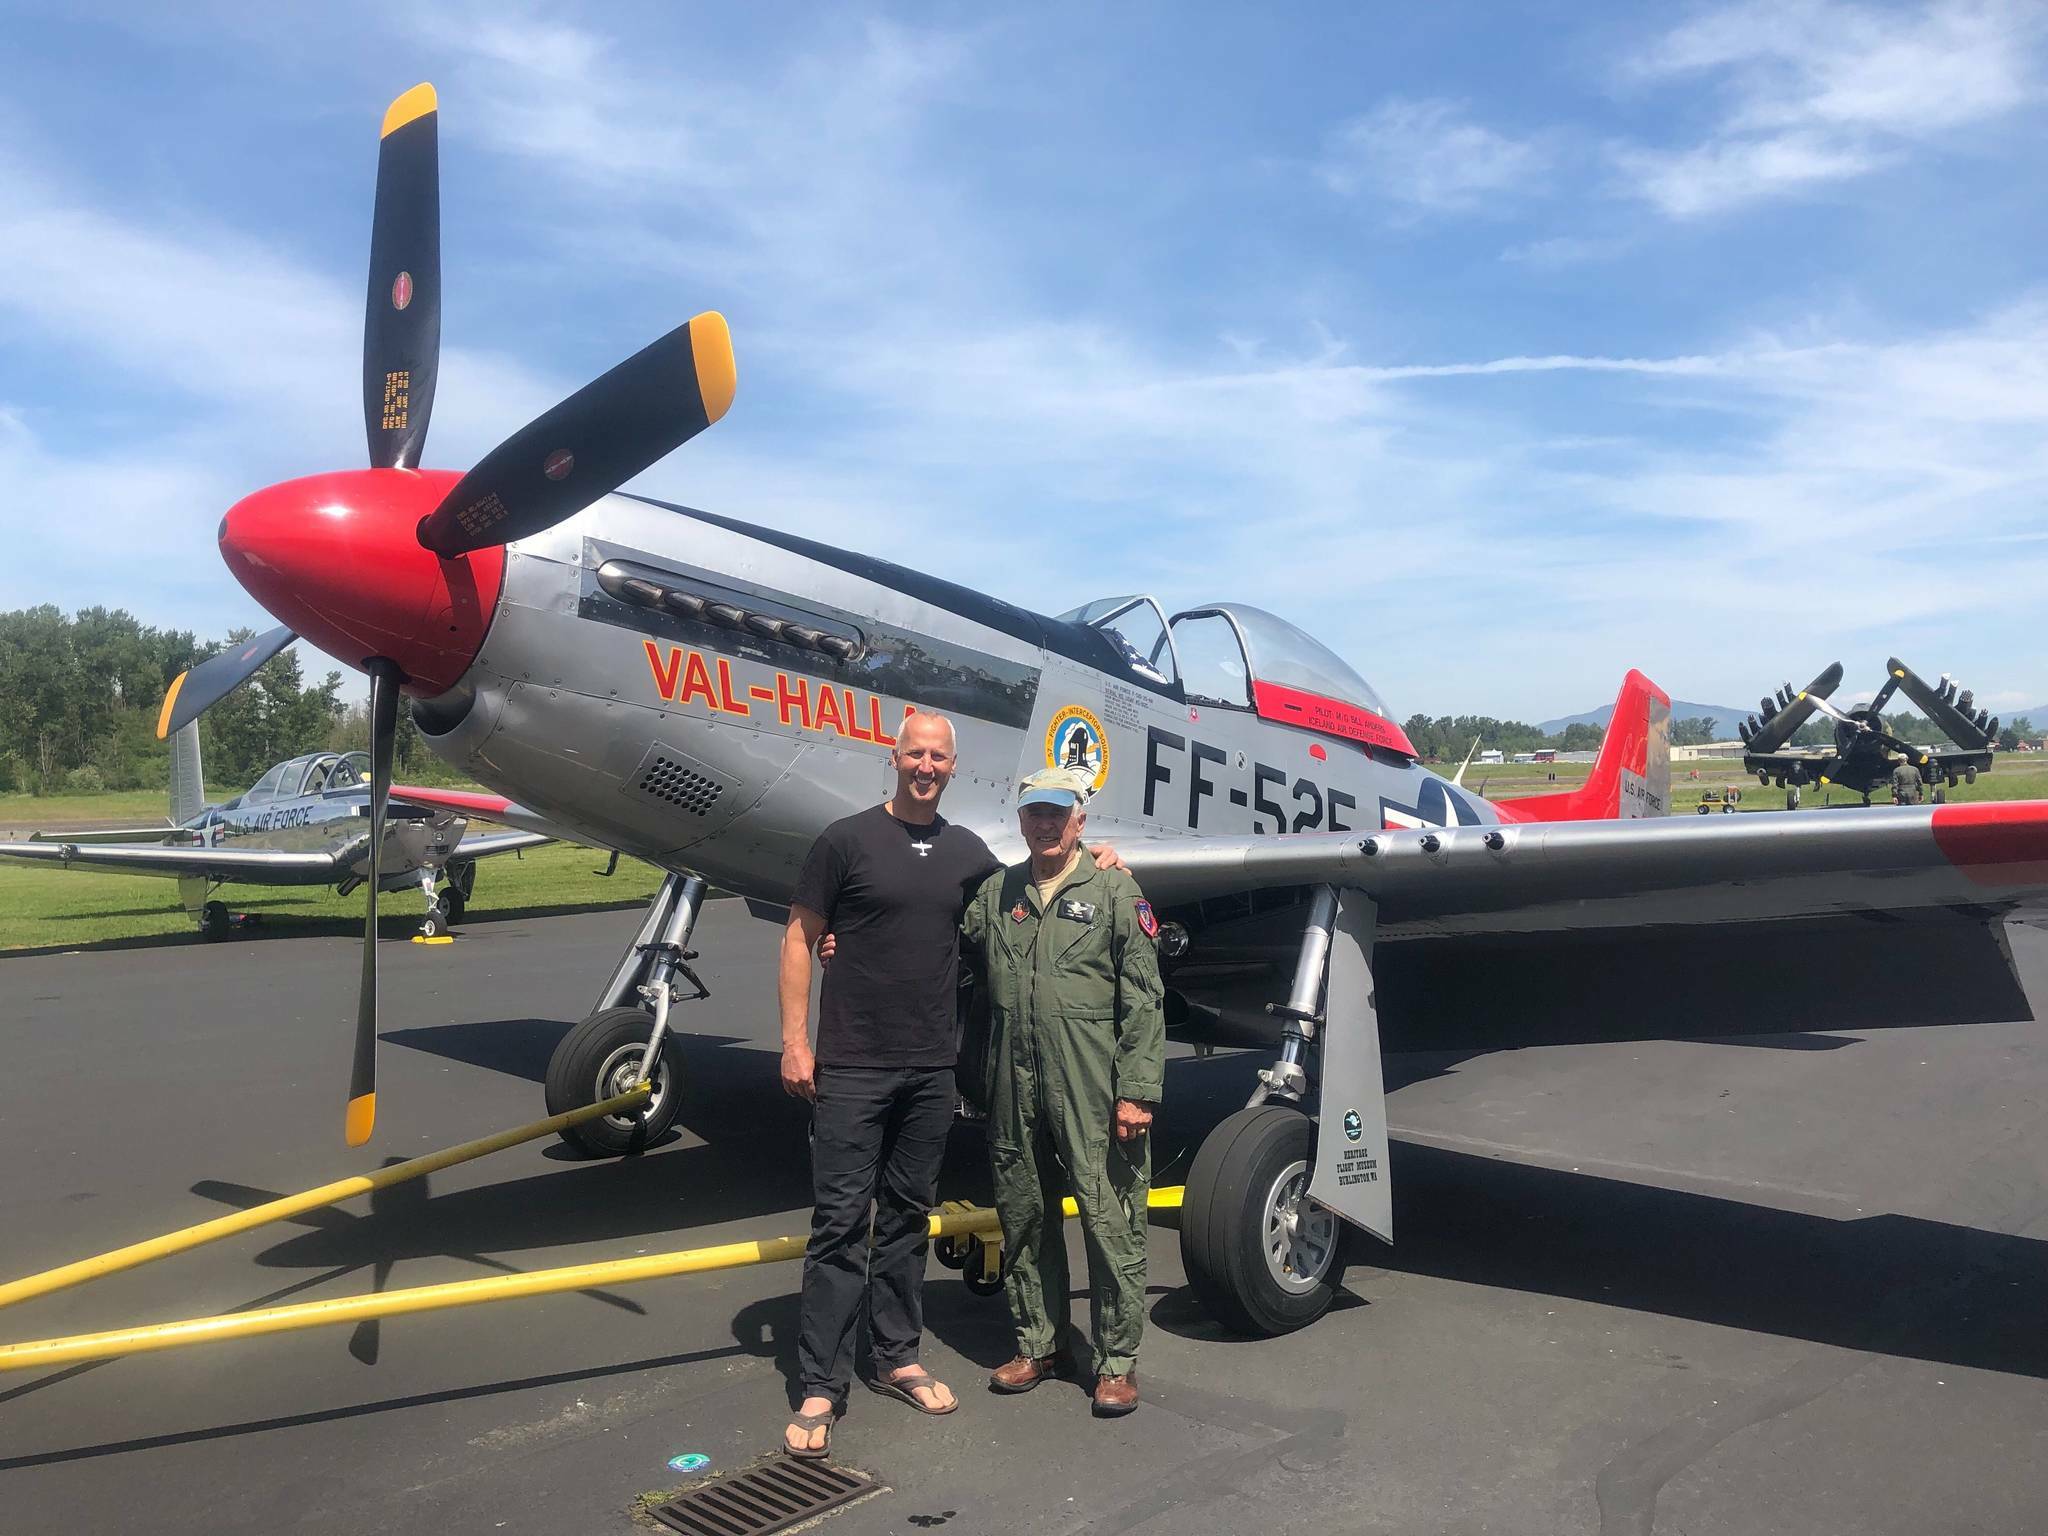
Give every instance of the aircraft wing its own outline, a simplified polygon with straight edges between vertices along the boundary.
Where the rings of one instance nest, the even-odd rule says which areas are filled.
[[[449,860],[470,860],[544,845],[556,840],[538,832],[506,830],[507,831],[468,832],[449,856]]]
[[[2048,801],[1404,830],[1376,833],[1130,839],[1106,833],[1155,904],[1175,905],[1257,889],[1325,883],[1360,889],[1377,899],[1381,927],[1413,934],[1472,934],[1683,926],[1790,917],[1943,909],[2048,911]]]
[[[431,808],[457,812],[467,817],[485,819],[535,834],[539,841],[565,841],[583,843],[581,839],[549,823],[545,818],[504,797],[481,792],[394,785],[391,792],[393,800]]]
[[[29,840],[37,843],[68,842],[78,844],[133,844],[160,845],[183,834],[184,829],[167,823],[154,826],[57,832],[37,831],[30,834]]]
[[[339,880],[339,861],[332,853],[152,844],[106,845],[71,841],[0,843],[0,857],[52,864],[69,869],[175,877],[205,877],[216,881],[284,885],[319,885]]]

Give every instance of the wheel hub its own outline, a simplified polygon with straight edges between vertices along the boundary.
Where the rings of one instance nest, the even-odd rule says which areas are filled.
[[[640,1082],[646,1043],[639,1042],[622,1045],[607,1056],[596,1074],[594,1099],[600,1101],[628,1092]],[[653,1079],[653,1091],[644,1108],[634,1113],[604,1116],[605,1122],[623,1133],[631,1133],[643,1119],[653,1117],[665,1106],[670,1088],[668,1065],[666,1059],[657,1063]]]
[[[1278,1285],[1291,1293],[1304,1294],[1318,1287],[1332,1268],[1340,1235],[1337,1217],[1307,1199],[1310,1170],[1305,1160],[1292,1163],[1281,1169],[1267,1192],[1264,1209],[1262,1250],[1270,1273]]]

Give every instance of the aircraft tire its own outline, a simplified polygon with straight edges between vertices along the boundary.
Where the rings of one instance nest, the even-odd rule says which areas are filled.
[[[552,1054],[545,1078],[545,1101],[549,1115],[565,1113],[629,1089],[639,1054],[632,1048],[644,1045],[652,1027],[652,1015],[638,1007],[621,1007],[604,1010],[583,1020],[565,1035]],[[558,1131],[562,1141],[591,1157],[613,1157],[638,1152],[658,1142],[674,1122],[680,1104],[682,1075],[680,1052],[672,1035],[664,1042],[654,1101],[645,1112],[630,1118],[606,1116]]]
[[[463,891],[451,882],[439,893],[438,900],[446,927],[452,928],[460,924],[466,909],[466,901]]]
[[[1297,1330],[1316,1320],[1330,1307],[1343,1267],[1343,1226],[1334,1216],[1323,1269],[1311,1278],[1284,1285],[1265,1251],[1270,1202],[1276,1183],[1294,1165],[1312,1166],[1316,1138],[1314,1124],[1298,1108],[1270,1103],[1240,1110],[1216,1127],[1198,1149],[1185,1186],[1181,1226],[1182,1257],[1189,1280],[1208,1313],[1226,1328],[1243,1335],[1271,1337]]]
[[[219,901],[209,901],[201,908],[199,928],[202,938],[209,943],[226,939],[231,931],[231,916],[225,904]]]

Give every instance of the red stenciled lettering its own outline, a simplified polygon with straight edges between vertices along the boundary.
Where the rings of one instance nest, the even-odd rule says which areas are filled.
[[[711,683],[709,673],[701,654],[692,650],[687,656],[678,702],[686,703],[701,695],[708,707],[715,711],[721,708]]]
[[[874,736],[860,727],[856,700],[852,690],[843,690],[845,694],[846,734],[853,739],[866,742],[874,742]]]
[[[813,728],[811,699],[807,679],[795,678],[793,691],[788,673],[778,673],[776,677],[776,690],[775,697],[780,723],[787,728],[792,722],[792,710],[796,712],[797,719],[802,728],[808,730]]]
[[[846,734],[844,722],[841,716],[837,689],[829,685],[822,685],[818,690],[813,728],[823,731],[829,722],[831,729],[842,736]]]
[[[679,672],[682,662],[682,653],[679,647],[668,648],[665,667],[660,653],[652,639],[643,642],[657,692],[661,698],[667,701],[673,701],[675,697]]]
[[[872,739],[879,744],[891,747],[896,746],[897,737],[886,732],[882,724],[879,697],[870,694],[869,699],[869,720]]]
[[[729,661],[722,657],[717,659],[717,668],[721,700],[720,707],[727,712],[750,717],[751,711],[749,706],[739,701],[734,695]]]

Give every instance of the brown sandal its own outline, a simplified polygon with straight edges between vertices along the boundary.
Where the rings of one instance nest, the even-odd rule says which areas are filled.
[[[806,1441],[810,1431],[823,1428],[827,1434],[823,1444],[816,1447],[806,1445],[800,1448],[790,1444],[786,1434],[783,1443],[784,1454],[800,1459],[825,1459],[830,1453],[832,1426],[837,1414],[837,1409],[813,1414],[797,1413],[792,1415],[789,1426],[804,1429]]]
[[[947,1406],[936,1408],[927,1406],[915,1396],[917,1388],[934,1388],[942,1384],[927,1373],[920,1371],[913,1374],[894,1378],[879,1377],[868,1379],[866,1383],[873,1392],[905,1402],[927,1416],[943,1416],[957,1410],[959,1403],[957,1396]]]

